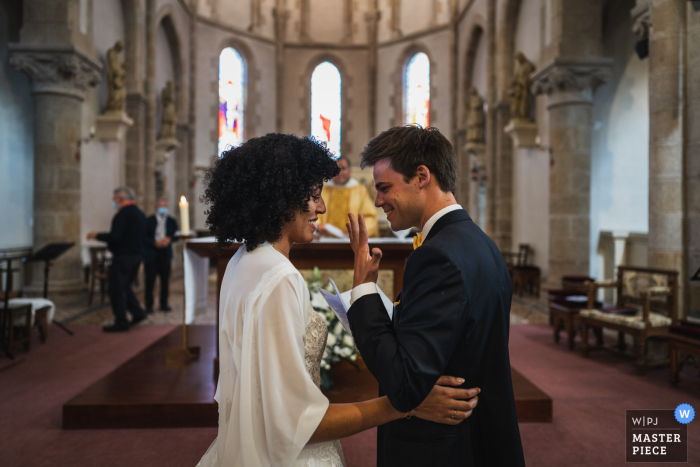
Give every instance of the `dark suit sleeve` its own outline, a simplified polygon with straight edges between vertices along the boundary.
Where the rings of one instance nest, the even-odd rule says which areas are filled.
[[[156,249],[155,242],[155,231],[157,222],[154,216],[146,218],[146,228],[145,235],[143,240],[145,248],[152,249]]]
[[[113,218],[110,232],[106,233],[98,233],[97,240],[105,242],[111,245],[117,245],[123,242],[126,229],[126,219],[123,211],[119,211]]]
[[[177,230],[177,223],[175,219],[171,217],[167,218],[166,228],[167,232],[166,231],[166,236],[170,237],[172,243],[179,240],[179,238],[176,234]]]
[[[401,412],[407,412],[417,407],[427,396],[445,369],[466,327],[468,298],[460,270],[441,252],[424,244],[410,256],[406,266],[400,304],[396,308],[394,312],[399,314],[395,329],[389,318],[378,294],[366,295],[357,300],[349,310],[348,317],[357,346],[363,359],[394,407]]]

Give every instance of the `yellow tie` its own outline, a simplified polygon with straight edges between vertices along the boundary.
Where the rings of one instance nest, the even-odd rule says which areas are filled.
[[[413,240],[413,244],[414,250],[421,246],[423,242],[422,233],[422,232],[418,233],[417,234]]]

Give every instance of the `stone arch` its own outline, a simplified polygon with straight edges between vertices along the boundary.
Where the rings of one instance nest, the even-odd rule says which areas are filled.
[[[414,42],[407,46],[400,55],[393,76],[394,91],[390,101],[394,110],[394,114],[392,120],[393,125],[404,125],[405,106],[404,102],[405,82],[406,69],[411,58],[418,53],[426,53],[430,64],[430,99],[432,102],[437,92],[435,84],[435,74],[436,64],[433,58],[433,54],[425,44],[418,42]],[[436,113],[431,110],[430,115],[432,120],[437,117]]]
[[[522,0],[506,0],[503,8],[499,30],[496,55],[497,59],[497,100],[502,101],[507,99],[507,92],[508,86],[514,72],[515,50],[515,41],[516,29]]]
[[[128,94],[137,93],[143,93],[144,72],[143,67],[143,59],[142,55],[145,51],[144,30],[144,18],[140,0],[121,0],[121,4],[124,23],[124,62],[126,74],[126,88]]]
[[[304,91],[301,98],[300,104],[302,111],[302,118],[300,121],[300,129],[303,134],[309,134],[311,125],[311,78],[313,73],[317,66],[324,62],[328,61],[338,69],[341,77],[341,144],[340,149],[342,155],[349,156],[352,152],[352,146],[347,135],[352,126],[349,120],[349,108],[352,103],[349,91],[352,81],[348,73],[347,68],[342,59],[336,55],[329,53],[322,53],[313,57],[308,64],[306,70],[301,79]]]
[[[216,89],[216,98],[212,105],[212,111],[214,114],[218,113],[219,103],[218,98],[219,94],[218,87],[219,61],[222,50],[230,47],[235,49],[241,56],[245,66],[244,75],[244,141],[256,136],[256,131],[259,121],[257,113],[257,105],[259,101],[259,94],[255,86],[260,75],[260,71],[257,69],[253,53],[248,45],[244,42],[237,38],[230,37],[222,41],[217,48],[215,60],[213,60],[214,66],[212,89]],[[218,131],[215,138],[218,145]]]
[[[469,90],[472,84],[474,72],[475,62],[477,51],[482,39],[484,38],[485,26],[483,21],[476,20],[471,27],[469,35],[467,39],[467,45],[464,66],[464,73],[462,91],[462,119],[458,122],[457,126],[462,127],[468,112],[469,100]]]
[[[182,43],[172,13],[172,5],[166,5],[160,9],[156,17],[156,30],[162,26],[165,32],[167,39],[171,56],[174,72],[176,95],[176,101],[178,109],[178,117],[179,123],[185,123],[188,121],[187,100],[187,94],[183,80],[185,75],[184,66],[184,60],[182,56]],[[161,90],[156,90],[157,94]]]

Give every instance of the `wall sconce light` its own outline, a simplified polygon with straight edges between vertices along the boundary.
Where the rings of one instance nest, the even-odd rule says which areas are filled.
[[[76,161],[80,162],[81,158],[81,146],[84,144],[89,142],[94,139],[96,135],[96,131],[95,126],[91,126],[89,136],[85,138],[80,138],[77,142],[77,148],[75,156]]]

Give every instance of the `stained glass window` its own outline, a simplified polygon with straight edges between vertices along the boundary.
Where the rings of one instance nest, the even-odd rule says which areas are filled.
[[[430,88],[430,63],[426,53],[417,53],[410,58],[406,68],[405,85],[405,123],[409,124],[416,123],[424,127],[429,126]]]
[[[341,77],[337,67],[327,61],[316,66],[311,78],[311,135],[315,137],[320,141],[326,142],[329,149],[336,157],[340,157],[341,117]]]
[[[218,150],[219,155],[229,146],[239,146],[244,140],[244,106],[245,84],[245,63],[237,49],[230,47],[221,51],[219,62],[219,109],[218,116],[219,138]]]

